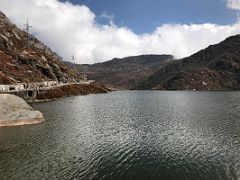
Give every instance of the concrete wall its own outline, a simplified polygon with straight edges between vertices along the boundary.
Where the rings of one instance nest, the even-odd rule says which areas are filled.
[[[26,100],[31,100],[36,99],[38,95],[40,90],[47,90],[58,86],[60,84],[56,81],[45,81],[45,82],[27,83],[21,83],[9,85],[0,85],[0,93],[8,93],[13,94],[25,99]]]
[[[0,85],[0,93],[8,93],[16,95],[26,100],[32,100],[36,99],[40,92],[42,92],[50,90],[67,84],[58,83],[57,81],[45,81],[45,82],[27,83],[22,83],[10,85]],[[96,81],[92,81],[88,80],[90,81],[82,81],[79,83],[68,83],[69,85],[72,84],[90,84],[95,82]]]
[[[0,85],[0,92],[4,92],[15,91],[20,91],[24,90],[26,85],[24,84],[15,84],[13,85]]]
[[[0,85],[0,93],[9,92],[25,91],[30,90],[38,90],[42,88],[44,89],[45,88],[53,87],[58,85],[58,82],[56,81],[46,81],[44,82],[28,83],[21,83],[9,85]]]
[[[10,92],[10,94],[13,94],[18,96],[26,100],[31,100],[36,99],[38,95],[38,91],[37,90],[33,91],[35,90],[31,90],[27,91],[22,91]]]

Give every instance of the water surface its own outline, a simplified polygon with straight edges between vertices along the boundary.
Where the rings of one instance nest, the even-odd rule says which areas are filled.
[[[34,104],[33,108],[43,111],[47,122],[41,125],[21,127],[0,128],[0,180],[48,179],[55,180],[61,179],[106,180],[110,179],[117,180],[152,180],[234,180],[240,179],[240,92],[172,92],[162,91],[158,92],[146,91],[123,91],[100,95],[95,95],[75,97],[53,102]]]

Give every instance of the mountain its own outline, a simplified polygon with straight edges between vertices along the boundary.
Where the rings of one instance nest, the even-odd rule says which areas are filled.
[[[65,83],[68,82],[74,82],[78,81],[82,79],[80,75],[66,66],[65,64],[61,62],[61,58],[57,54],[52,51],[48,47],[31,35],[29,35],[24,31],[19,29],[16,25],[12,24],[6,16],[0,11],[0,84],[11,84],[25,82],[23,83],[35,82],[39,82],[53,80]],[[29,47],[28,44],[28,38],[29,40]]]
[[[209,46],[209,47],[189,57],[179,60],[170,62],[165,65],[146,80],[144,80],[134,87],[134,89],[153,89],[160,90],[164,89],[171,90],[239,90],[240,88],[240,35],[236,35],[228,38],[222,42],[218,44]]]
[[[0,11],[0,88],[0,93],[5,92],[15,94],[29,101],[42,101],[75,95],[82,95],[100,93],[105,93],[109,92],[109,89],[102,85],[97,84],[90,81],[84,81],[83,77],[79,73],[68,67],[63,63],[61,58],[49,48],[34,37],[26,32],[20,29],[15,25],[11,23],[7,17]]]
[[[90,79],[96,80],[97,82],[102,83],[114,89],[130,89],[135,86],[141,81],[145,79],[158,69],[165,63],[173,60],[173,56],[169,55],[143,55],[139,56],[128,57],[120,59],[116,58],[109,61],[104,62],[91,65],[75,65],[69,62],[65,62],[68,66],[76,69],[81,73],[85,75]]]

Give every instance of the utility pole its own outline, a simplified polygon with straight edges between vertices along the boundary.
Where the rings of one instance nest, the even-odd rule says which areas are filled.
[[[30,47],[30,41],[29,32],[30,28],[31,28],[33,27],[29,25],[28,18],[27,21],[25,25],[24,24],[25,29],[27,32],[27,48],[29,51]]]
[[[74,51],[72,57],[73,67],[74,72],[75,70],[75,56]]]

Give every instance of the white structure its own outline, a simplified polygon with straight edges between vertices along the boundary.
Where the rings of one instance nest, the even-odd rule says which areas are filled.
[[[58,82],[56,81],[47,81],[43,82],[29,83],[21,83],[9,85],[0,85],[0,92],[15,92],[20,91],[35,90],[39,90],[47,88],[51,88],[57,86],[58,86]]]
[[[56,81],[48,81],[32,83],[21,83],[9,85],[0,85],[0,93],[18,92],[25,91],[34,91],[45,90],[49,90],[58,87],[66,85],[75,84],[83,84],[87,85],[96,82],[93,80],[90,80],[86,81],[80,81],[79,83],[73,82],[75,83],[66,83],[66,84]]]
[[[21,91],[25,89],[25,84],[16,84],[12,85],[0,85],[0,92],[4,92],[17,91]]]

